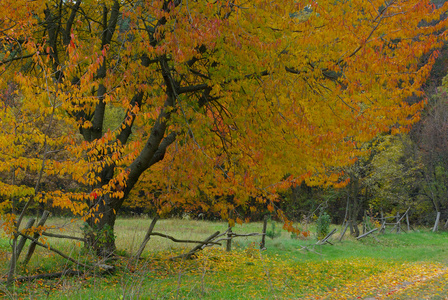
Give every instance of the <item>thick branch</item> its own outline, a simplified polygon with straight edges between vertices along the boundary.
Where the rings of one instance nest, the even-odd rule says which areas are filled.
[[[104,14],[103,18],[105,22],[104,23],[104,29],[102,41],[102,48],[106,45],[110,44],[113,35],[115,31],[117,22],[118,22],[119,12],[120,6],[119,1],[115,0],[111,12],[110,21],[109,19],[109,24],[106,24],[107,20],[107,9],[104,10]]]
[[[153,157],[150,162],[150,166],[154,165],[155,164],[163,159],[167,149],[175,140],[177,136],[177,133],[175,132],[171,132],[169,135],[164,138],[156,152],[154,153]]]
[[[121,142],[122,145],[125,145],[128,139],[132,132],[132,127],[136,116],[132,109],[136,107],[141,107],[144,95],[145,94],[141,91],[135,94],[132,99],[130,103],[131,109],[128,109],[125,116],[121,126],[123,128],[117,137],[117,140]],[[147,67],[151,64],[159,62],[159,59],[151,59],[146,55],[141,56],[141,66]]]
[[[167,128],[167,123],[170,118],[172,110],[175,104],[175,87],[166,58],[161,58],[160,63],[166,86],[166,93],[167,97],[163,107],[156,121],[151,130],[150,136],[140,154],[128,168],[129,172],[125,195],[127,195],[135,185],[142,173],[152,165],[162,159],[167,147],[175,140],[176,133],[171,133],[164,139]],[[117,203],[120,206],[123,200]]]
[[[140,154],[129,167],[130,173],[128,178],[129,178],[127,185],[129,186],[135,184],[142,172],[149,168],[151,164],[150,163],[156,151],[157,151],[165,133],[167,125],[166,123],[169,118],[170,113],[167,112],[173,104],[173,99],[168,98],[165,102],[164,108],[161,111],[152,129],[149,137],[147,141],[145,146],[140,153]]]
[[[99,101],[95,108],[94,116],[92,120],[92,125],[91,132],[92,130],[91,140],[97,139],[101,138],[102,134],[103,124],[106,104],[104,101],[104,97],[107,91],[103,83],[100,83],[98,87],[97,96]],[[112,37],[115,31],[119,15],[119,10],[120,6],[118,1],[114,1],[114,4],[112,8],[109,24],[107,24],[107,16],[108,12],[106,7],[104,7],[103,14],[103,21],[104,19],[102,38],[102,49],[111,43]],[[97,72],[97,78],[101,80],[106,77],[106,57],[104,57],[102,63]]]
[[[57,18],[53,16],[53,15],[49,8],[48,8],[44,10],[45,15],[45,19],[47,27],[48,35],[48,41],[50,48],[50,53],[49,53],[53,60],[53,70],[56,80],[60,81],[61,77],[61,72],[57,70],[60,63],[59,60],[57,45],[57,35],[58,25],[56,24],[56,20]]]
[[[121,128],[122,128],[121,132],[118,134],[117,139],[122,145],[126,144],[128,139],[132,132],[132,127],[136,117],[136,114],[131,110],[133,109],[128,109],[122,122]],[[143,98],[143,92],[138,92],[138,93],[134,95],[130,103],[130,107],[134,108],[135,107],[141,107]]]
[[[145,22],[146,31],[147,31],[151,47],[155,47],[157,45],[158,41],[155,37],[154,35],[157,30],[158,27],[166,24],[167,20],[165,16],[163,16],[163,17],[159,19],[154,27],[150,28],[147,26],[145,20],[142,21]],[[164,1],[163,10],[168,13],[170,12],[170,8],[174,6],[175,7],[179,6],[181,4],[181,0],[175,0],[173,1]]]
[[[208,84],[198,84],[200,85],[195,85],[184,87],[180,87],[177,89],[177,93],[180,94],[188,93],[193,92],[194,92],[207,89],[208,88],[209,88]]]
[[[68,18],[65,30],[63,34],[63,42],[66,47],[70,42],[71,38],[71,28],[72,28],[75,17],[79,9],[82,0],[77,0],[75,4],[72,8],[69,18]]]
[[[18,248],[13,251],[16,251],[17,255],[16,253],[17,259],[18,259],[21,253],[26,241],[26,238],[22,237],[19,242],[17,247]],[[25,231],[31,228],[33,225],[35,221],[34,217],[33,219],[32,217],[25,226]]]

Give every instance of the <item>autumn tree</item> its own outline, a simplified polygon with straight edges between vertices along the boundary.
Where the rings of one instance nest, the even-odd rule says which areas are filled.
[[[22,196],[25,201],[54,202],[84,215],[91,227],[90,244],[106,256],[115,250],[113,230],[117,212],[139,182],[144,182],[148,200],[162,214],[175,207],[193,207],[220,212],[223,218],[247,205],[250,198],[274,211],[279,191],[304,181],[309,185],[342,186],[341,173],[331,171],[351,163],[364,153],[360,145],[384,131],[401,131],[415,122],[424,103],[408,104],[402,100],[414,94],[419,94],[443,39],[444,22],[433,23],[447,7],[437,9],[428,1],[301,1],[183,1],[179,0],[129,1],[107,0],[34,1],[4,0],[0,14],[1,62],[3,84],[9,81],[17,84],[21,100],[43,116],[51,115],[67,125],[67,135],[60,135],[70,160],[52,161],[42,152],[38,169],[42,176],[58,175],[67,176],[84,188],[78,191],[29,189]],[[3,157],[5,168],[15,168],[11,160]],[[430,55],[427,63],[421,64],[419,59],[424,54]],[[105,120],[112,115],[119,119],[105,125]],[[95,238],[101,234],[105,235],[100,245]]]

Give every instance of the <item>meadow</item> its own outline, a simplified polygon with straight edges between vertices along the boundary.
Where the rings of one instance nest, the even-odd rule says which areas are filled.
[[[4,283],[10,249],[9,243],[3,234],[0,238],[0,277],[0,297],[7,299],[447,299],[448,283],[448,232],[432,233],[428,227],[409,232],[380,234],[357,240],[346,234],[340,243],[338,232],[330,240],[332,244],[316,245],[316,238],[312,235],[306,239],[297,239],[281,229],[281,224],[269,223],[268,233],[278,233],[275,238],[266,238],[266,251],[259,250],[260,237],[246,237],[234,239],[231,252],[225,252],[225,245],[209,247],[200,252],[191,260],[169,260],[168,258],[187,252],[194,244],[180,244],[158,237],[151,238],[139,262],[135,262],[132,258],[144,237],[151,220],[146,218],[122,218],[117,220],[116,226],[118,254],[115,263],[117,267],[113,273],[105,273],[98,270],[77,275],[58,278],[16,282],[13,286],[7,289]],[[154,230],[181,239],[203,240],[215,231],[226,231],[227,223],[179,219],[159,220]],[[56,272],[65,269],[76,269],[76,265],[41,247],[26,267],[19,263],[18,270],[19,275]],[[82,247],[79,242],[48,238],[47,242],[53,247],[61,250],[80,262],[93,261],[99,259]],[[51,218],[47,223],[55,226],[55,232],[62,228],[70,235],[82,235],[82,223],[71,223],[66,218]],[[233,227],[236,233],[261,232],[262,223],[249,223]],[[341,231],[340,226],[331,226],[337,229]]]

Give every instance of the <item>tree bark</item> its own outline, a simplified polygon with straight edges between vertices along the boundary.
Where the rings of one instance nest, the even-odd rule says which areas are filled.
[[[116,219],[116,214],[113,207],[111,205],[111,201],[108,195],[103,196],[105,197],[100,197],[93,207],[97,212],[92,214],[88,221],[89,227],[84,233],[88,248],[92,249],[101,257],[106,258],[110,258],[114,255],[116,248],[115,242],[114,227]]]

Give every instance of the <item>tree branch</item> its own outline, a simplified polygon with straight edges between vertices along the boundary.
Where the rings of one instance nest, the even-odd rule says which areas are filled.
[[[50,47],[49,54],[52,57],[53,61],[53,72],[55,76],[55,78],[58,82],[60,80],[62,75],[60,71],[58,71],[58,67],[60,64],[58,53],[57,44],[57,31],[58,29],[56,23],[56,17],[54,17],[51,11],[48,7],[44,10],[45,17],[45,21],[47,26],[48,36],[48,43]]]
[[[132,132],[132,127],[135,120],[136,116],[132,109],[128,109],[123,120],[121,125],[123,129],[121,131],[117,136],[117,140],[119,140],[122,146],[126,144],[128,139]],[[143,98],[143,92],[138,92],[138,93],[134,95],[129,105],[133,108],[138,107],[136,106],[141,107]]]
[[[163,107],[160,112],[158,117],[151,130],[151,132],[144,147],[137,158],[132,162],[128,169],[128,178],[125,192],[125,196],[128,194],[137,182],[142,173],[152,165],[162,159],[167,147],[175,140],[177,134],[173,132],[168,135],[164,140],[165,133],[167,128],[167,123],[170,118],[172,110],[175,104],[175,91],[174,81],[171,77],[171,72],[165,57],[161,57],[159,62],[162,70],[162,75],[165,81],[166,88],[165,92],[167,96]],[[125,197],[116,203],[119,205],[123,202]]]
[[[177,93],[178,95],[186,93],[194,92],[204,90],[210,87],[209,86],[208,84],[198,84],[200,85],[195,85],[184,87],[180,87],[177,89]]]
[[[92,120],[92,124],[91,131],[92,132],[90,141],[101,138],[102,134],[103,124],[106,104],[104,101],[104,97],[107,91],[103,83],[100,83],[98,87],[97,96],[99,101],[95,108],[94,116]],[[111,13],[109,24],[107,24],[107,9],[104,5],[103,14],[103,26],[102,43],[101,48],[104,49],[111,41],[116,28],[117,20],[118,22],[120,3],[116,0],[115,0],[112,8]],[[97,72],[97,78],[102,79],[106,77],[106,56],[103,61]]]
[[[75,17],[79,9],[82,0],[77,0],[75,4],[72,8],[70,15],[67,21],[66,28],[63,34],[63,42],[66,47],[70,42],[71,38],[71,28],[72,28]]]
[[[153,157],[150,162],[150,166],[153,165],[162,160],[166,152],[166,150],[175,140],[177,136],[177,133],[175,132],[171,132],[169,135],[164,138],[156,152],[154,153]]]
[[[14,57],[1,61],[0,60],[0,65],[6,64],[14,61],[24,59],[33,57],[36,53],[35,51],[34,53],[26,55],[25,55],[18,57]]]

